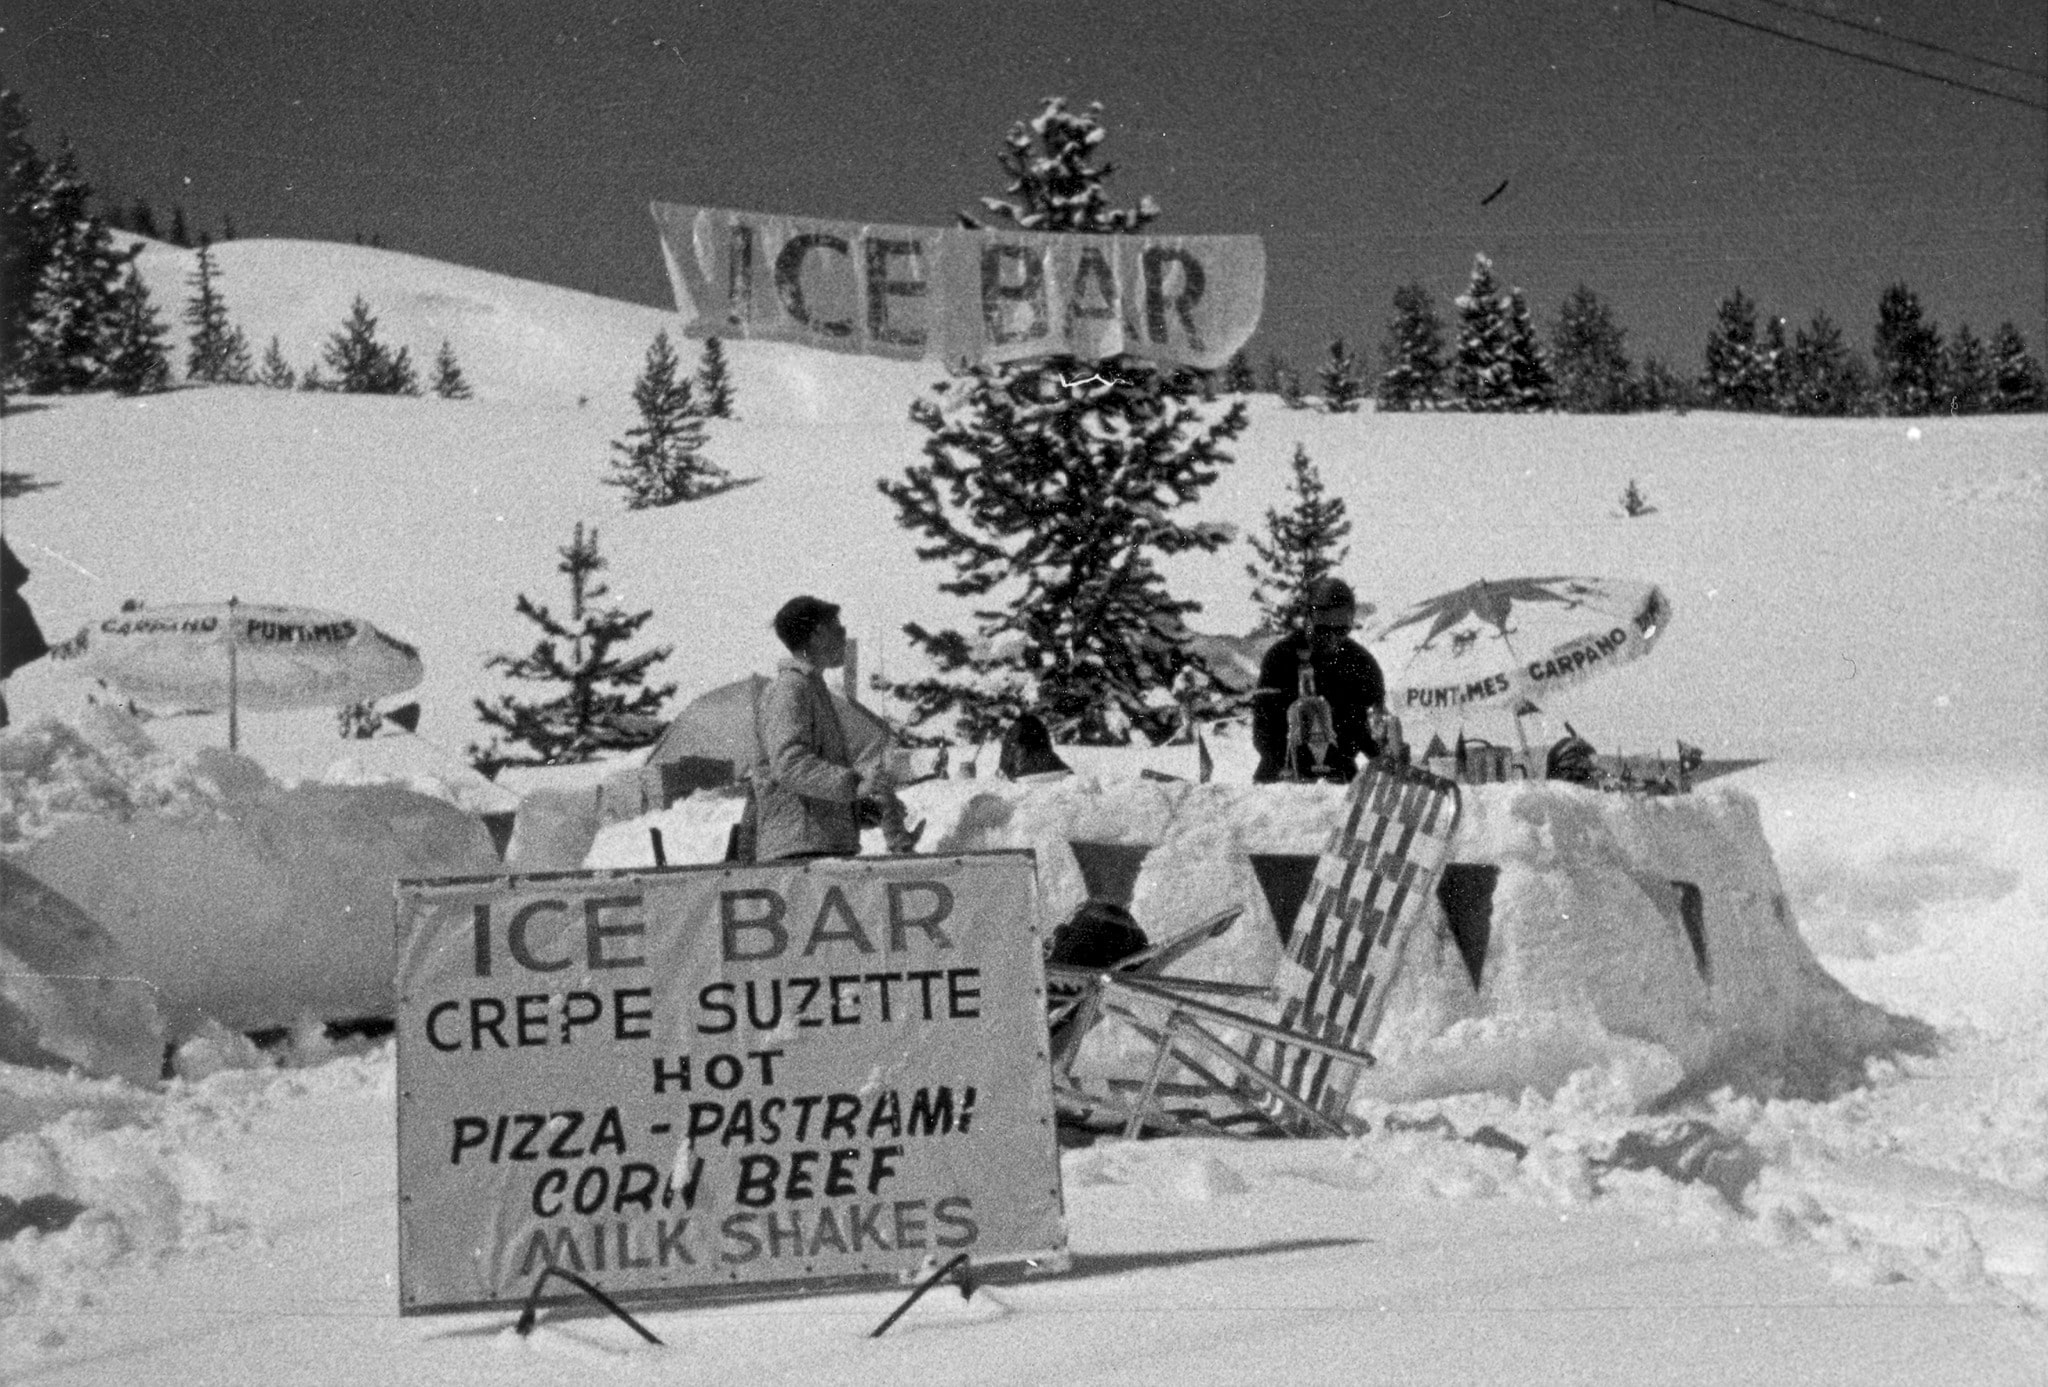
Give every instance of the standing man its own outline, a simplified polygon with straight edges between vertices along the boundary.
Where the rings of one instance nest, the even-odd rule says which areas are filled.
[[[1375,658],[1348,635],[1356,622],[1356,601],[1350,586],[1336,577],[1323,577],[1309,588],[1309,628],[1282,638],[1263,657],[1253,709],[1253,741],[1259,756],[1255,784],[1284,779],[1328,779],[1346,783],[1356,775],[1358,756],[1376,756],[1379,748],[1370,726],[1374,710],[1385,711],[1384,678]],[[1315,765],[1308,748],[1296,748],[1292,775],[1288,774],[1289,709],[1301,694],[1304,667],[1313,671],[1313,692],[1328,704],[1333,739],[1324,765]]]
[[[857,767],[822,672],[845,665],[848,639],[836,605],[812,596],[799,596],[784,604],[773,619],[774,631],[789,653],[761,697],[759,730],[765,765],[756,778],[756,861],[859,854],[863,812],[879,821],[880,801],[894,797],[878,752],[865,767]]]

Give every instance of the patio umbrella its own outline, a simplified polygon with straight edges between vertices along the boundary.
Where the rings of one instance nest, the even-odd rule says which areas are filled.
[[[1387,679],[1389,711],[1400,716],[1448,720],[1487,707],[1516,712],[1649,653],[1669,623],[1672,606],[1657,585],[1641,581],[1558,576],[1479,581],[1393,612],[1368,628],[1365,639]]]
[[[730,763],[735,775],[747,772],[760,757],[756,729],[756,708],[770,680],[757,673],[711,690],[686,705],[649,750],[646,765],[659,765],[694,758]],[[889,744],[892,734],[888,723],[876,714],[853,703],[835,691],[830,695],[856,765]]]
[[[141,703],[187,710],[228,710],[232,747],[238,712],[340,707],[401,692],[418,684],[425,673],[417,650],[361,618],[315,608],[230,601],[139,607],[88,625],[56,653],[77,662],[77,669]]]

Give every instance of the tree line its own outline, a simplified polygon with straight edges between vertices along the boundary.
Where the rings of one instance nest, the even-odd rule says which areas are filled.
[[[1371,398],[1382,411],[1615,413],[1696,408],[1818,417],[2034,412],[2048,407],[2048,382],[2015,323],[2004,320],[1986,341],[1964,323],[1945,336],[1905,283],[1890,284],[1880,296],[1868,354],[1846,340],[1841,328],[1823,311],[1795,329],[1784,316],[1760,317],[1758,307],[1738,286],[1720,305],[1704,346],[1702,370],[1686,376],[1655,355],[1632,363],[1611,307],[1584,284],[1577,286],[1540,337],[1520,288],[1502,286],[1487,255],[1476,256],[1467,290],[1454,299],[1455,323],[1445,323],[1426,288],[1414,282],[1395,291],[1392,316],[1379,348],[1381,371],[1371,378],[1343,338],[1334,339],[1314,377],[1315,394],[1280,356],[1269,355],[1262,375],[1242,351],[1224,368],[1222,386],[1233,393],[1270,392],[1293,407],[1351,413]]]

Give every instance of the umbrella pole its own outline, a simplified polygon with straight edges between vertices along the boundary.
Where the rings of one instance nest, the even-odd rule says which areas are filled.
[[[228,701],[229,729],[229,751],[238,750],[238,635],[236,630],[238,599],[232,596],[229,600],[228,638],[229,694]]]

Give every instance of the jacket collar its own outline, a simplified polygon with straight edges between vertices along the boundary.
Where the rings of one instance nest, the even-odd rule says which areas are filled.
[[[793,672],[804,678],[822,678],[822,670],[811,662],[799,655],[791,655],[784,658],[777,667],[781,671]]]

